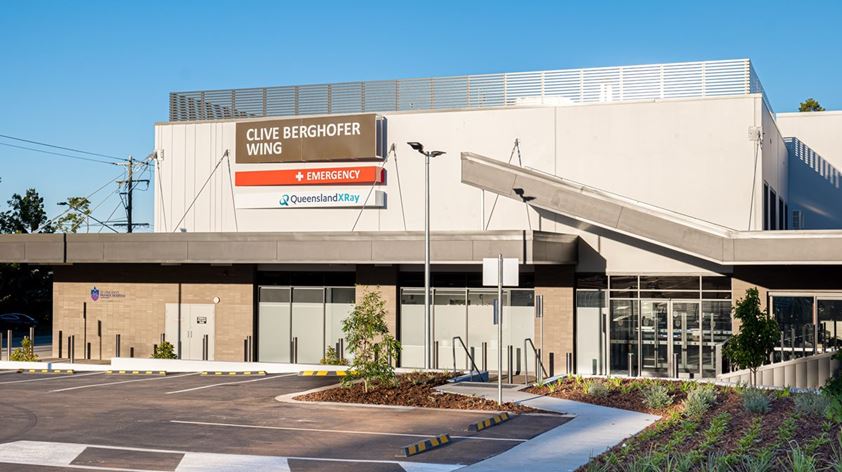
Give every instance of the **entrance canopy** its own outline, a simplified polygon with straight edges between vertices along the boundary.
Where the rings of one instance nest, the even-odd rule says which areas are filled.
[[[423,232],[312,232],[308,233],[143,233],[121,234],[46,234],[0,235],[0,262],[46,264],[101,263],[200,263],[223,264],[254,263],[403,264],[424,263]],[[534,231],[487,231],[483,232],[434,232],[431,236],[431,258],[437,263],[481,263],[483,258],[502,256],[518,259],[523,264],[575,264],[577,260],[577,236]]]
[[[530,205],[619,233],[722,265],[799,264],[842,264],[842,231],[826,230],[804,231],[737,231],[645,204],[535,170],[516,166],[465,151],[462,155],[462,182],[492,192],[520,201],[521,197],[513,189],[522,189],[524,196],[532,197]]]

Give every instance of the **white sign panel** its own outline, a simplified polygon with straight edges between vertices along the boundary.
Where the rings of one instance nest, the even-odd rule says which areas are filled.
[[[519,284],[518,258],[503,258],[503,286],[517,287]],[[483,258],[483,286],[498,286],[498,258]]]
[[[385,208],[386,196],[385,192],[378,190],[373,191],[367,190],[348,190],[303,191],[278,191],[239,193],[235,196],[235,204],[238,209],[305,208]]]

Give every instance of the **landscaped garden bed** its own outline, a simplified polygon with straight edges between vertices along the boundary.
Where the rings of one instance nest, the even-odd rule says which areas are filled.
[[[520,413],[538,411],[529,407],[512,403],[504,403],[502,406],[493,401],[478,397],[472,397],[456,394],[440,392],[434,388],[445,384],[454,375],[447,373],[429,373],[416,372],[397,376],[393,383],[381,383],[369,386],[367,393],[363,382],[352,383],[295,397],[294,400],[383,405],[471,410],[504,411]]]
[[[703,383],[646,379],[595,378],[567,377],[555,383],[529,389],[533,393],[660,415],[662,418],[640,433],[594,459],[580,471],[691,471],[791,471],[842,470],[842,440],[840,424],[826,417],[828,401],[825,396],[812,393],[794,394],[784,390],[775,391],[715,386]]]

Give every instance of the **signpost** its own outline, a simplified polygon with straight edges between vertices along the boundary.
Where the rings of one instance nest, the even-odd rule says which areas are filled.
[[[502,373],[503,357],[502,353],[503,347],[503,332],[502,328],[503,322],[503,286],[513,286],[515,287],[519,285],[518,260],[515,258],[504,258],[501,253],[497,258],[483,258],[483,286],[497,286],[497,299],[495,303],[496,312],[495,321],[497,329],[498,379],[498,403],[502,405],[503,401],[502,394]]]

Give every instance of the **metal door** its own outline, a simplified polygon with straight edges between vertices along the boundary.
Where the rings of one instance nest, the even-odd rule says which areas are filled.
[[[165,323],[165,335],[167,340],[173,344],[177,354],[179,333],[181,337],[181,358],[189,360],[203,360],[204,335],[208,335],[208,360],[214,360],[215,316],[215,306],[211,304],[181,304],[180,309],[181,326],[179,331],[179,304],[166,304]]]

